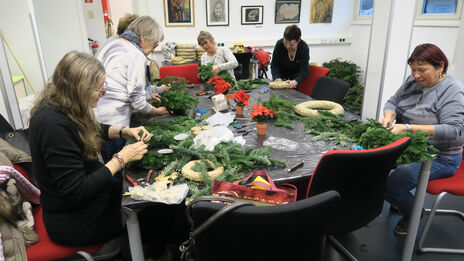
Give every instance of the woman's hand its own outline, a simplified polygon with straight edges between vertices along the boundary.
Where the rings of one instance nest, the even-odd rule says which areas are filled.
[[[392,133],[396,134],[407,131],[407,129],[405,125],[406,124],[395,124],[390,128]]]
[[[142,159],[143,155],[147,153],[148,152],[147,147],[147,145],[142,141],[140,141],[126,146],[118,153],[123,159],[125,163],[127,163],[133,161]]]
[[[151,110],[155,113],[153,114],[161,115],[165,115],[169,114],[169,112],[166,107],[162,106],[164,107],[157,107],[159,108],[153,107],[153,110]]]
[[[123,137],[127,139],[131,139],[137,141],[141,141],[146,142],[151,138],[151,134],[142,126],[138,126],[140,127],[130,128],[124,128],[123,131]],[[142,132],[142,134],[140,137],[140,133]]]
[[[286,81],[288,84],[287,88],[296,88],[298,84],[299,83],[295,80],[288,80]]]
[[[168,86],[164,84],[162,86],[161,84],[162,91],[163,93],[171,89],[171,86]]]
[[[394,112],[390,110],[386,110],[385,112],[384,110],[384,118],[383,118],[378,122],[384,127],[390,130],[393,128],[393,121],[395,120],[395,116],[396,117]]]
[[[151,93],[150,95],[151,99],[153,99],[159,102],[161,102],[160,95],[157,93]]]
[[[220,66],[216,65],[214,66],[213,66],[212,71],[214,74],[218,74],[222,71],[221,70]]]

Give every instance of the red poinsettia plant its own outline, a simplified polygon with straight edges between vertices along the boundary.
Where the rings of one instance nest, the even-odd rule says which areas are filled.
[[[269,119],[273,118],[273,114],[275,114],[276,113],[272,110],[269,110],[268,108],[264,106],[263,107],[261,103],[259,104],[253,104],[254,110],[251,111],[251,118],[259,124],[266,124]]]
[[[239,90],[239,91],[233,93],[230,97],[230,98],[235,100],[237,106],[249,106],[248,99],[249,101],[250,95],[246,94],[243,90]]]
[[[213,85],[216,92],[217,93],[227,94],[229,90],[231,87],[230,83],[229,83],[223,79],[225,78],[221,76],[214,76],[209,80],[206,82],[212,85]]]

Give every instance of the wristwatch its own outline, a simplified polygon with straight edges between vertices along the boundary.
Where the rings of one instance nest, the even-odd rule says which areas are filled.
[[[408,132],[411,132],[411,129],[409,124],[404,124],[405,127]]]

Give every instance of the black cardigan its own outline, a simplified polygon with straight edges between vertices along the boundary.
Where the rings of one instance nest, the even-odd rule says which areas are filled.
[[[307,76],[309,72],[309,48],[306,42],[303,39],[299,42],[294,61],[291,61],[288,55],[288,52],[283,43],[283,39],[279,39],[274,48],[271,64],[271,71],[273,80],[280,78],[283,80],[296,80],[300,84]]]
[[[38,181],[41,192],[40,200],[43,207],[43,220],[50,238],[58,244],[73,246],[88,245],[109,240],[116,237],[122,232],[120,208],[121,204],[121,184],[111,181],[112,175],[108,168],[96,159],[90,159],[83,156],[83,143],[73,125],[65,115],[54,109],[47,107],[42,107],[30,118],[29,139],[32,157],[34,173]],[[108,138],[108,125],[102,125],[103,137]]]

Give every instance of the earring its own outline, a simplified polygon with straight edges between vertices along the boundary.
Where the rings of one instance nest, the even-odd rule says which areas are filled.
[[[442,72],[440,72],[439,75],[439,80],[442,76]]]

